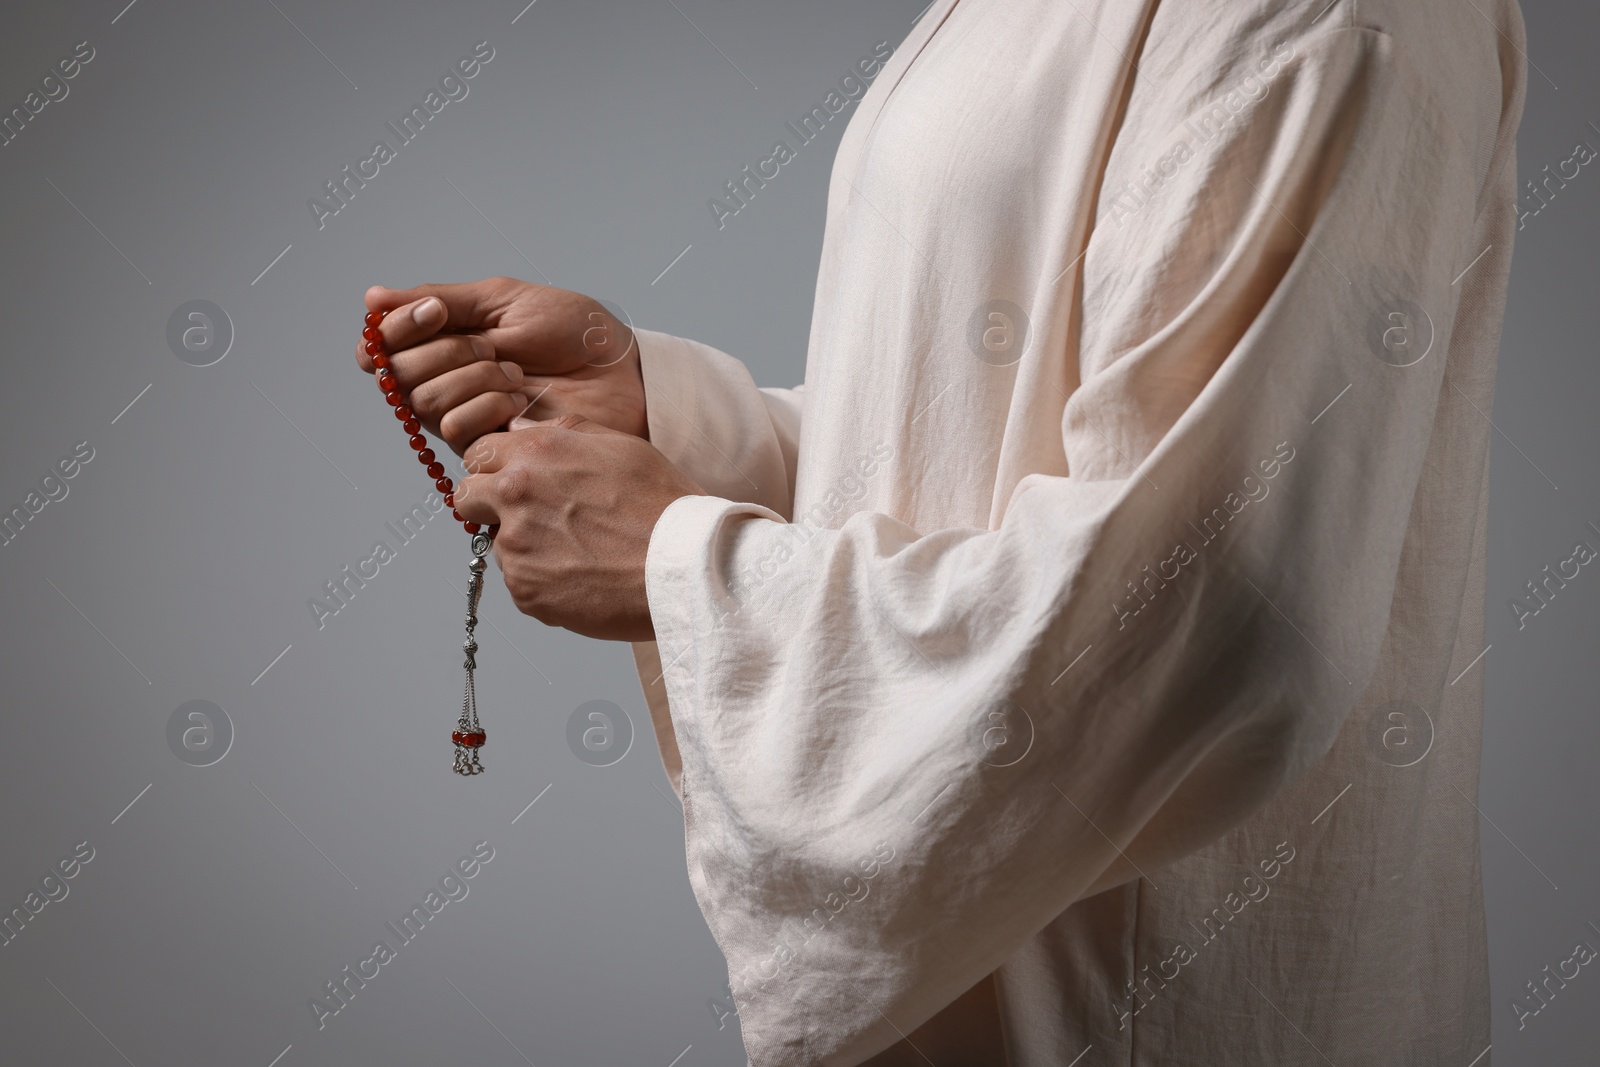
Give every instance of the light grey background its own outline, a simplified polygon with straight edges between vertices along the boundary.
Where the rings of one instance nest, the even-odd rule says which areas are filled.
[[[836,123],[719,232],[705,203],[881,40],[899,44],[925,0],[795,3],[718,0],[423,4],[117,0],[8,8],[0,41],[0,109],[10,110],[80,40],[97,55],[0,155],[4,256],[0,511],[10,510],[81,440],[96,455],[0,555],[5,743],[0,749],[0,910],[10,910],[81,840],[96,856],[0,955],[0,1059],[7,1063],[149,1064],[524,1063],[709,1067],[744,1063],[735,1023],[712,1012],[726,975],[685,879],[680,814],[657,760],[627,647],[589,642],[518,617],[496,580],[485,597],[480,680],[489,773],[471,782],[450,774],[448,735],[458,702],[464,536],[441,516],[319,630],[306,602],[370,549],[430,488],[353,355],[364,288],[511,274],[607,297],[638,323],[705,340],[743,358],[762,383],[793,384],[801,377]],[[1589,165],[1520,233],[1496,400],[1490,567],[1489,701],[1481,800],[1494,984],[1494,1062],[1505,1066],[1589,1062],[1600,1030],[1600,976],[1590,967],[1520,1033],[1506,1001],[1600,923],[1595,706],[1600,579],[1587,569],[1520,632],[1506,601],[1600,522],[1594,341],[1600,175]],[[1520,151],[1524,177],[1600,141],[1600,18],[1589,5],[1528,0],[1531,73]],[[306,201],[369,148],[479,40],[496,51],[469,89],[319,231]],[[479,839],[496,850],[470,886],[320,1031],[306,1001],[370,948]],[[193,298],[220,304],[237,332],[227,357],[203,369],[180,362],[165,343],[168,315]],[[633,718],[634,747],[612,767],[586,766],[566,746],[567,716],[593,699],[612,700]],[[176,759],[166,740],[172,710],[197,698],[223,707],[237,734],[225,759],[202,769]]]

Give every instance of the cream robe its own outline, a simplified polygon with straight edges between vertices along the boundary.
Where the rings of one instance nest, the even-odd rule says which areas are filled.
[[[713,495],[677,500],[653,529],[646,574],[657,643],[634,646],[664,761],[684,799],[689,876],[728,970],[753,1065],[887,1063],[1052,1065],[1469,1064],[1490,1042],[1475,808],[1484,664],[1484,540],[1492,389],[1514,222],[1513,138],[1523,99],[1522,21],[1513,0],[936,0],[859,103],[834,162],[804,389],[757,389],[739,362],[697,342],[640,331],[652,441]]]

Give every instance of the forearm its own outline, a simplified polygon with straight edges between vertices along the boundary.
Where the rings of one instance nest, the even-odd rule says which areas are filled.
[[[795,462],[800,419],[800,390],[758,389],[746,368],[738,360],[707,345],[652,330],[634,330],[645,394],[647,437],[653,445],[708,492],[732,500],[759,504],[787,518],[792,510]]]

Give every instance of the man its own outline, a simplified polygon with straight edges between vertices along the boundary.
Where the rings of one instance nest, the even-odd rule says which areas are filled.
[[[936,0],[858,106],[835,161],[804,389],[757,389],[738,362],[701,344],[619,324],[587,298],[508,280],[368,292],[414,406],[476,469],[456,495],[464,516],[501,525],[495,555],[518,607],[548,624],[634,644],[664,761],[684,800],[690,881],[723,952],[752,1064],[1131,1064],[1488,1064],[1487,974],[1474,809],[1482,700],[1483,576],[1489,410],[1514,219],[1514,136],[1523,98],[1522,26],[1513,0],[1201,0],[1090,5],[1039,0]]]

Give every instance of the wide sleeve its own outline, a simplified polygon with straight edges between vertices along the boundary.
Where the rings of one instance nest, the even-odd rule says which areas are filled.
[[[792,505],[803,388],[758,388],[743,363],[709,345],[657,331],[635,328],[646,398],[647,424],[652,444],[708,492],[730,500],[760,504],[787,518]]]
[[[1024,477],[995,528],[916,530],[885,514],[855,513],[837,529],[806,527],[740,495],[683,497],[662,514],[648,547],[647,588],[675,740],[692,886],[728,966],[751,1064],[852,1064],[895,1042],[994,969],[1070,904],[1212,843],[1321,758],[1372,674],[1387,624],[1400,555],[1435,416],[1459,292],[1451,281],[1470,259],[1484,165],[1388,36],[1370,29],[1326,27],[1286,59],[1265,98],[1172,164],[1172,179],[1132,200],[1114,201],[1194,118],[1177,105],[1132,107],[1108,160],[1099,216],[1074,287],[1079,384],[1060,418],[1068,474]]]
[[[755,504],[784,519],[791,515],[804,388],[757,387],[743,362],[709,345],[656,330],[634,327],[646,400],[647,427],[651,443],[707,492],[723,500]],[[664,769],[674,789],[679,789],[681,763],[662,681],[663,665],[656,642],[633,643],[632,652],[645,695]]]

